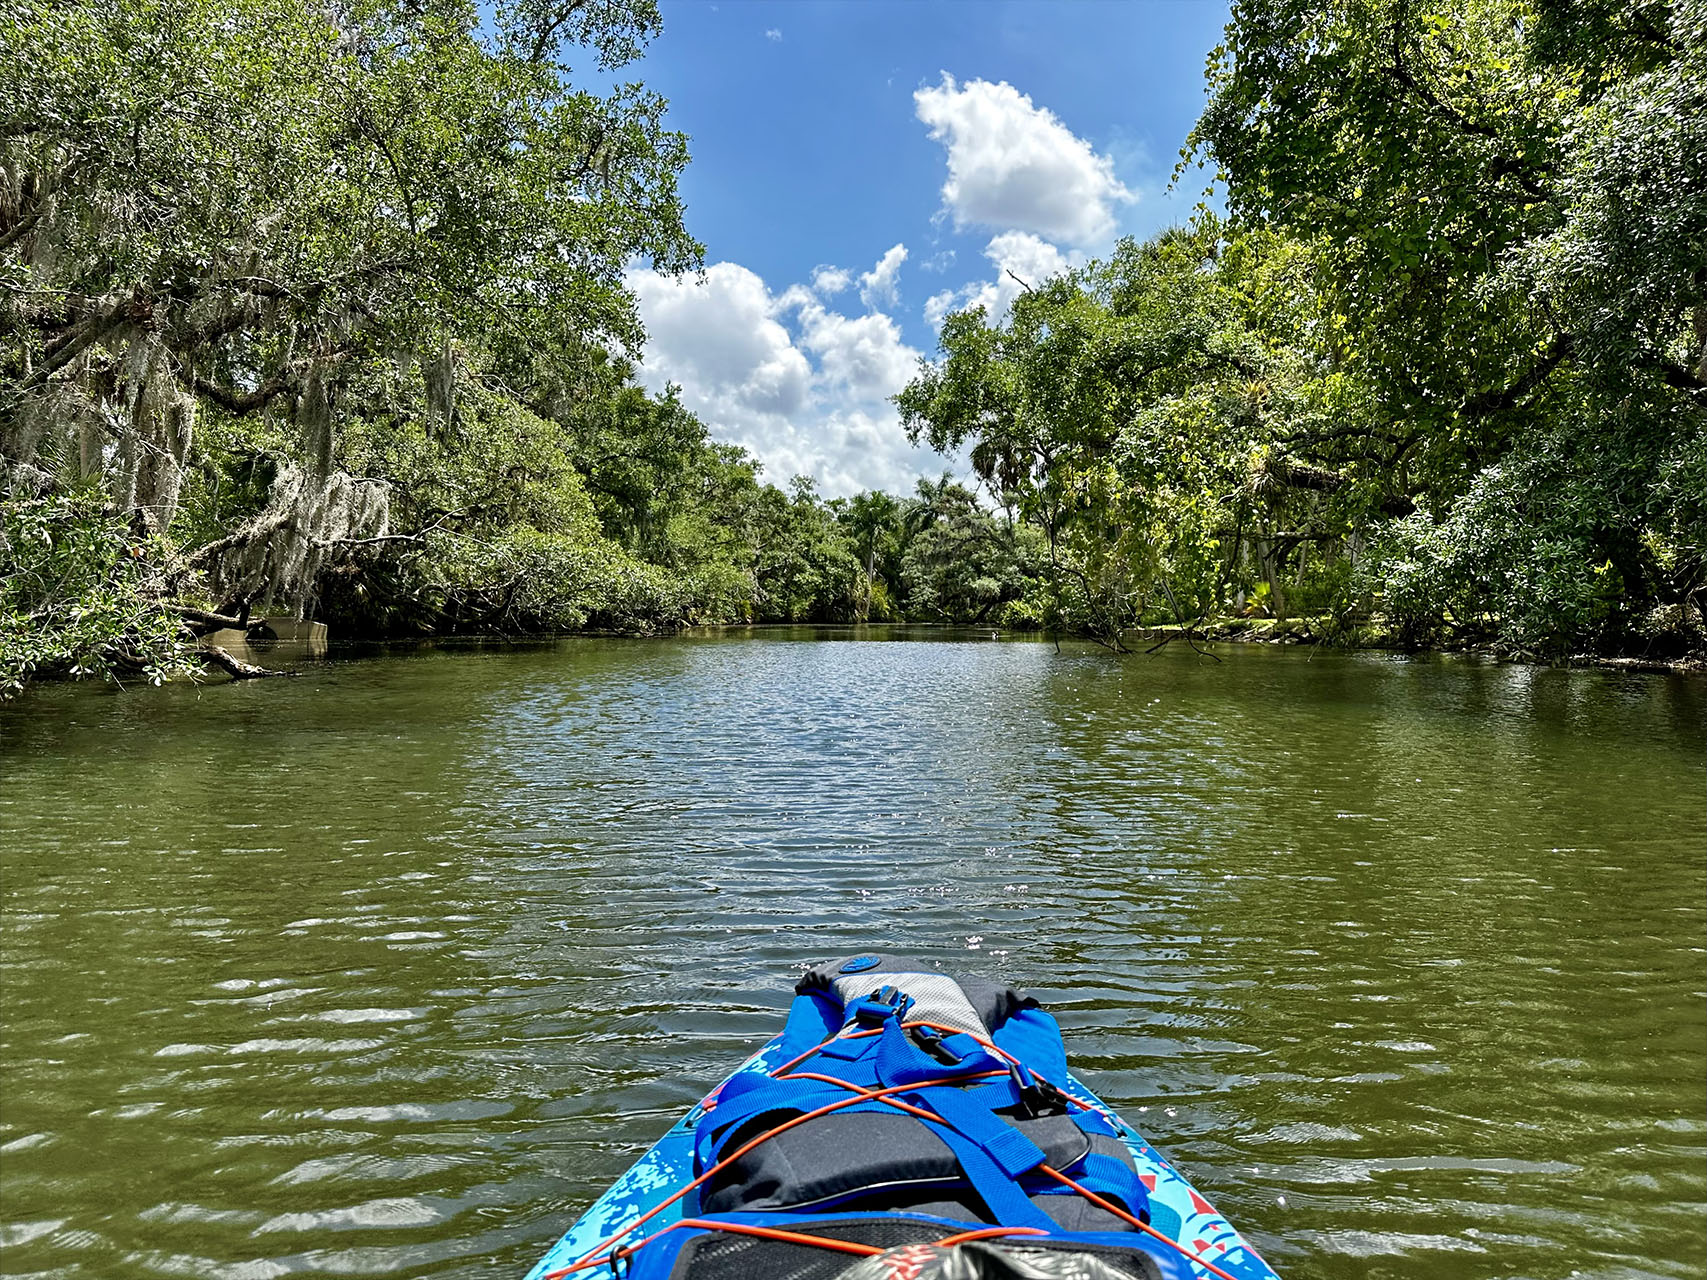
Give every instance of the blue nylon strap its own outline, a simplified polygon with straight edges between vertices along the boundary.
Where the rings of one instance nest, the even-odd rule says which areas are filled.
[[[987,1110],[993,1111],[999,1108],[1012,1107],[1019,1102],[1019,1092],[1010,1079],[993,1079],[977,1086],[964,1088],[960,1090],[966,1097],[975,1099]]]
[[[1136,1172],[1114,1157],[1097,1153],[1086,1155],[1083,1162],[1088,1180],[1095,1184],[1094,1189],[1103,1194],[1105,1189],[1125,1203],[1135,1217],[1148,1212],[1150,1204],[1149,1194]]]
[[[852,1096],[848,1091],[814,1082],[786,1082],[755,1076],[758,1083],[719,1101],[719,1105],[700,1121],[695,1134],[696,1159],[702,1167],[707,1167],[717,1159],[717,1150],[724,1136],[748,1120],[767,1111],[806,1111],[831,1102]]]
[[[804,1093],[791,1091],[781,1102],[768,1094],[755,1096],[755,1105],[739,1107],[735,1114],[725,1115],[721,1107],[711,1114],[715,1124],[702,1124],[695,1137],[695,1156],[700,1168],[706,1168],[728,1153],[719,1150],[727,1145],[726,1136],[748,1120],[767,1111],[787,1111],[804,1112],[834,1102],[848,1102],[832,1114],[901,1114],[881,1100],[852,1100],[856,1097],[850,1091],[826,1088],[823,1092]]]
[[[844,1007],[844,1026],[860,1025],[865,1028],[902,1018],[913,1003],[911,997],[890,987],[884,987],[881,991],[848,1003]],[[883,992],[889,993],[893,999],[886,1000],[881,997]]]
[[[783,1060],[791,1058],[819,1043],[836,1031],[840,1021],[839,1008],[832,1009],[826,1000],[814,994],[796,995],[792,1001],[781,1039],[779,1050]]]
[[[944,1063],[919,1047],[895,1019],[884,1024],[875,1056],[876,1079],[883,1086],[906,1084],[924,1080],[976,1074],[998,1064],[970,1036],[955,1037],[964,1044],[958,1050],[961,1060],[955,1064]]]
[[[885,1087],[915,1083],[920,1081],[954,1075],[967,1068],[950,1067],[936,1060],[914,1045],[896,1019],[890,1019],[884,1023],[876,1052],[875,1067],[878,1082]]]
[[[1084,1133],[1112,1137],[1118,1136],[1112,1125],[1098,1112],[1086,1109],[1074,1109],[1069,1113],[1076,1126]]]
[[[933,1130],[952,1150],[973,1188],[999,1224],[1010,1226],[1038,1227],[1052,1232],[1059,1229],[1053,1219],[1031,1202],[1027,1195],[978,1143],[952,1128],[933,1126]]]
[[[1051,1015],[1039,1008],[1026,1008],[1015,1013],[995,1031],[992,1037],[995,1044],[1026,1064],[1033,1073],[1054,1080],[1064,1080],[1069,1074],[1059,1026]]]
[[[1034,1204],[1016,1180],[1045,1161],[1044,1151],[993,1112],[995,1107],[1012,1105],[1019,1097],[1018,1087],[1012,1080],[998,1080],[975,1088],[949,1085],[922,1087],[903,1096],[907,1103],[929,1109],[941,1122],[927,1125],[952,1151],[970,1183],[1000,1224],[1056,1230],[1055,1221]],[[805,1112],[835,1102],[848,1102],[841,1113],[897,1111],[882,1100],[851,1101],[851,1091],[818,1081],[782,1080],[751,1073],[731,1079],[718,1103],[695,1137],[696,1164],[704,1169],[718,1158],[722,1138],[749,1120],[769,1112]],[[851,1084],[871,1083],[887,1087],[976,1072],[987,1065],[985,1053],[968,1053],[958,1067],[944,1064],[915,1045],[902,1028],[898,1009],[891,1009],[878,1036],[836,1042],[825,1049],[825,1057],[847,1064],[839,1068],[823,1062],[822,1073],[846,1076]],[[1135,1175],[1117,1160],[1094,1155],[1085,1158],[1086,1174],[1110,1189],[1136,1211],[1149,1205],[1147,1194]],[[801,1007],[803,1016],[816,1011]]]
[[[818,1056],[822,1058],[830,1058],[848,1062],[858,1061],[871,1052],[874,1041],[872,1037],[854,1038],[843,1037],[832,1041],[821,1049]],[[810,1059],[798,1069],[803,1070],[813,1070],[812,1061]]]
[[[1010,1180],[1044,1162],[1045,1153],[1023,1134],[993,1114],[988,1101],[965,1093],[953,1087],[933,1087],[906,1096],[907,1101],[928,1107],[958,1133],[978,1146]]]
[[[755,1074],[754,1084],[738,1089],[726,1088],[710,1116],[717,1128],[727,1127],[727,1117],[756,1114],[767,1109],[792,1108],[806,1110],[818,1104],[818,1095],[845,1097],[850,1095],[850,1091],[817,1081],[800,1081],[778,1080]]]
[[[990,1056],[978,1039],[971,1034],[962,1032],[943,1036],[942,1042],[945,1048],[963,1058],[970,1056],[983,1058]]]

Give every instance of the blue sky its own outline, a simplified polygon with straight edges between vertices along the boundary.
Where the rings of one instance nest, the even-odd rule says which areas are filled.
[[[1055,0],[1049,3],[787,0],[664,0],[665,32],[631,74],[670,99],[670,124],[690,135],[693,161],[681,182],[690,229],[706,246],[704,275],[675,282],[631,272],[650,334],[640,376],[654,388],[674,380],[717,437],[749,447],[775,483],[808,473],[828,497],[874,487],[908,491],[919,476],[966,471],[960,463],[909,446],[887,399],[935,349],[936,325],[945,311],[980,300],[999,313],[1017,288],[1006,271],[1032,281],[1107,250],[1120,234],[1144,235],[1188,217],[1205,181],[1194,169],[1171,196],[1165,191],[1180,147],[1203,104],[1203,65],[1227,18],[1217,0]]]

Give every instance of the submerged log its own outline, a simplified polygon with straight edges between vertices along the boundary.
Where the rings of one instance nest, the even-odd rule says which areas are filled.
[[[205,661],[221,668],[234,679],[240,680],[273,677],[295,677],[299,672],[262,667],[239,660],[227,650],[217,645],[204,643],[197,646],[197,651]]]

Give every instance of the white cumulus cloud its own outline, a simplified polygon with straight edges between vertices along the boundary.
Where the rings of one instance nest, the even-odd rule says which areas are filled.
[[[683,402],[705,421],[714,438],[743,445],[764,464],[766,479],[783,484],[795,474],[811,475],[825,496],[847,495],[870,487],[909,492],[919,477],[939,474],[948,462],[934,451],[909,445],[889,398],[915,374],[920,352],[906,344],[894,318],[878,309],[853,317],[827,307],[825,297],[848,287],[850,276],[833,290],[835,268],[819,268],[811,288],[796,283],[777,293],[747,267],[724,261],[707,268],[700,278],[673,279],[637,269],[628,274],[649,333],[638,375],[649,388],[660,391],[670,381],[681,385]]]
[[[1087,246],[1107,237],[1115,229],[1114,206],[1138,199],[1115,175],[1112,161],[1072,132],[1059,118],[1007,83],[976,79],[960,84],[945,71],[940,84],[915,91],[916,116],[947,149],[948,175],[942,189],[944,205],[958,227],[976,224],[1002,229],[1029,231],[1070,244]]]
[[[1037,287],[1047,280],[1083,263],[1086,255],[1078,251],[1066,253],[1053,244],[1027,232],[1011,231],[994,236],[985,247],[984,256],[997,268],[993,280],[938,292],[928,299],[924,308],[925,317],[932,326],[939,326],[945,316],[952,312],[982,305],[991,324],[1004,319],[1010,303],[1026,286]]]
[[[869,307],[897,304],[898,300],[897,282],[900,268],[908,255],[905,245],[899,243],[886,251],[870,271],[860,274],[860,298]]]
[[[648,329],[647,367],[680,384],[695,397],[728,413],[789,416],[805,409],[812,378],[811,365],[773,314],[773,302],[761,277],[738,264],[723,262],[706,269],[702,282],[686,276],[675,280],[646,271],[629,275]]]
[[[889,315],[875,311],[854,319],[814,305],[800,308],[801,344],[818,358],[821,379],[828,388],[849,393],[857,400],[866,403],[880,402],[897,391],[915,374],[919,353],[903,342],[899,328]]]
[[[811,290],[821,296],[829,297],[846,290],[852,282],[851,272],[841,268],[827,265],[820,265],[813,270],[811,277]]]

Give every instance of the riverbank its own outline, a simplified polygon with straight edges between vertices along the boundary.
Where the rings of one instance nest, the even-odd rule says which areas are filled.
[[[221,670],[239,680],[264,675],[295,674],[301,664],[333,656],[380,656],[438,649],[526,649],[568,639],[654,641],[699,634],[732,637],[806,631],[821,639],[901,639],[1070,641],[1090,645],[1088,636],[1052,636],[1041,630],[939,622],[710,623],[689,625],[660,633],[591,628],[548,632],[454,632],[428,636],[352,635],[320,624],[296,622],[291,628],[247,633],[226,628],[203,638],[219,648],[202,670],[178,674],[160,683],[199,682]],[[1142,627],[1123,633],[1122,642],[1133,654],[1157,650],[1178,642],[1186,646],[1213,644],[1320,647],[1325,650],[1382,652],[1419,658],[1452,655],[1476,656],[1493,662],[1676,675],[1707,675],[1707,653],[1696,651],[1673,656],[1577,654],[1554,658],[1512,652],[1470,641],[1416,647],[1389,629],[1370,623],[1348,628],[1329,618],[1223,618],[1189,628],[1173,625]],[[88,681],[90,673],[80,676],[60,675],[32,681],[31,688]]]
[[[1697,649],[1667,654],[1604,654],[1578,653],[1556,658],[1511,651],[1468,638],[1420,647],[1405,643],[1403,637],[1377,620],[1347,626],[1330,617],[1277,619],[1236,617],[1216,619],[1195,627],[1163,626],[1141,628],[1132,633],[1148,646],[1186,639],[1204,642],[1278,645],[1317,645],[1340,649],[1384,651],[1422,656],[1433,654],[1474,654],[1498,661],[1669,674],[1707,674],[1707,651]]]
[[[1306,645],[1331,649],[1384,652],[1412,656],[1473,655],[1493,661],[1556,667],[1584,667],[1664,674],[1707,674],[1707,652],[1695,651],[1676,656],[1576,654],[1561,658],[1515,653],[1471,640],[1421,647],[1406,644],[1397,633],[1375,622],[1348,629],[1329,618],[1222,618],[1190,629],[1175,625],[1137,628],[1123,636],[1129,649],[1140,650],[1190,638],[1198,642],[1287,646]],[[982,624],[912,621],[862,623],[837,621],[796,623],[711,623],[686,626],[674,634],[743,635],[809,631],[821,637],[888,639],[926,636],[957,640],[1027,638],[1049,643],[1057,638],[1042,630],[1005,628]],[[340,639],[340,646],[387,648],[435,647],[441,644],[530,644],[570,638],[659,639],[634,633],[596,630],[519,635],[455,634],[420,639],[374,638]],[[1089,637],[1060,635],[1059,640],[1090,643]]]

